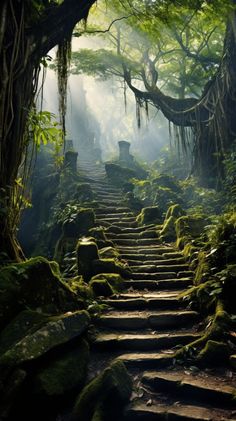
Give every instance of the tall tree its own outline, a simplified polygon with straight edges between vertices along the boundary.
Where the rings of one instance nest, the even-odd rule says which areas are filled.
[[[77,22],[88,17],[89,9],[96,0],[67,0],[61,1],[41,0],[2,0],[0,6],[0,141],[0,252],[15,260],[20,260],[23,256],[15,237],[19,214],[19,186],[17,182],[18,173],[20,166],[24,165],[28,143],[26,135],[27,118],[33,103],[38,84],[38,78],[41,61],[54,46],[59,45],[61,54],[61,67],[59,71],[61,78],[61,85],[63,94],[63,73],[66,77],[65,63],[66,53],[66,46],[71,37],[73,29]]]
[[[235,121],[234,117],[236,105],[235,98],[235,68],[236,64],[235,57],[236,52],[235,35],[235,0],[226,0],[213,2],[207,1],[186,1],[180,2],[160,1],[150,2],[136,1],[135,4],[123,0],[122,4],[127,4],[127,13],[133,13],[131,20],[131,26],[135,28],[138,33],[142,32],[151,43],[141,54],[141,58],[130,61],[130,50],[127,46],[127,40],[122,46],[122,29],[119,30],[117,38],[117,52],[112,64],[112,53],[105,52],[106,59],[103,63],[107,69],[107,73],[114,73],[114,67],[119,59],[119,72],[135,95],[138,106],[150,104],[161,110],[168,120],[178,128],[182,146],[186,147],[186,133],[185,128],[191,128],[193,141],[191,147],[194,151],[194,166],[203,183],[215,183],[216,179],[222,177],[222,163],[225,154],[231,147],[235,138]],[[160,82],[163,75],[163,57],[168,57],[168,65],[165,71],[172,74],[167,77],[167,84],[162,89]],[[179,78],[173,78],[176,74],[173,69],[176,58],[179,66]],[[225,26],[225,38],[219,34],[218,25]],[[174,98],[170,93],[171,84],[173,93],[173,80],[178,94]],[[218,53],[215,47],[220,40],[222,45]],[[201,78],[205,81],[200,90],[198,84]],[[195,34],[191,31],[196,24]],[[137,83],[137,79],[142,80],[143,84]],[[173,38],[167,42],[167,35]],[[137,35],[136,43],[140,51]],[[205,19],[205,28],[201,26]],[[125,33],[126,40],[128,31],[126,28]],[[99,51],[95,52],[99,59]],[[154,55],[154,47],[157,51]]]

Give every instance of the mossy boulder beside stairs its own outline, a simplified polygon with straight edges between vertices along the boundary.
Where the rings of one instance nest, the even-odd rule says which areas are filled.
[[[60,396],[63,398],[65,394],[75,389],[80,390],[84,385],[87,373],[87,368],[89,360],[89,347],[87,342],[83,339],[82,339],[70,350],[63,351],[60,356],[56,356],[53,361],[48,362],[42,367],[40,369],[34,380],[34,385],[35,393],[52,397]]]
[[[94,420],[101,421],[120,420],[123,406],[130,398],[132,391],[132,381],[123,363],[119,361],[115,361],[98,376],[89,383],[83,390],[76,401],[73,411],[72,420],[77,421],[81,420],[86,421],[90,421]]]
[[[40,309],[45,312],[54,314],[78,308],[77,303],[76,294],[61,280],[60,275],[59,268],[56,262],[51,262],[42,257],[34,257],[23,263],[13,264],[3,267],[0,271],[0,326],[1,328],[21,311],[25,308],[36,309]]]
[[[68,313],[64,315],[51,317],[30,312],[23,312],[4,329],[1,334],[2,353],[0,355],[0,367],[11,367],[18,366],[27,361],[35,360],[54,348],[64,344],[79,336],[88,329],[90,321],[90,315],[85,311],[79,311],[72,313]],[[9,348],[6,350],[6,343],[8,343]],[[24,327],[22,331],[19,330],[20,327]]]
[[[138,224],[143,225],[154,223],[160,224],[162,221],[162,213],[159,207],[157,206],[149,206],[151,207],[146,207],[142,209],[140,213],[137,217],[136,219],[138,223]]]

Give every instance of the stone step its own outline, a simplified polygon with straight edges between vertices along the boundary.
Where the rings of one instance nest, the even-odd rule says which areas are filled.
[[[117,247],[120,253],[127,254],[131,253],[134,254],[146,254],[150,255],[161,254],[165,253],[169,250],[170,251],[174,251],[174,249],[175,248],[159,246],[161,245],[159,244],[156,245],[151,247],[149,246],[136,246],[135,248],[130,246],[119,246]]]
[[[137,369],[141,370],[141,369],[162,368],[172,365],[173,361],[174,352],[169,354],[152,352],[148,351],[149,352],[145,352],[139,353],[141,352],[123,354],[117,357],[117,361],[118,360],[122,361],[125,364],[128,369]]]
[[[159,259],[159,257],[154,260],[152,255],[152,259],[148,260],[144,258],[147,256],[144,256],[143,260],[133,259],[135,260],[130,259],[126,259],[130,267],[131,266],[148,266],[152,265],[157,266],[169,266],[167,265],[175,266],[185,264],[186,261],[184,257],[183,257],[176,259],[164,259],[161,255],[161,259]],[[123,257],[122,257],[123,259],[125,258]]]
[[[157,291],[163,289],[177,290],[178,289],[182,291],[189,286],[192,285],[192,280],[189,278],[184,278],[180,279],[176,278],[175,279],[174,276],[167,279],[161,279],[154,281],[148,279],[128,280],[124,281],[124,287],[130,290],[144,290]]]
[[[173,394],[179,399],[185,401],[194,400],[195,402],[208,403],[214,404],[217,408],[225,405],[236,408],[236,403],[234,397],[235,397],[236,389],[229,385],[225,384],[216,377],[212,376],[208,373],[204,375],[204,373],[192,375],[190,371],[187,375],[184,371],[180,370],[178,371],[153,371],[144,373],[142,379],[142,383],[155,391],[169,393],[173,396]]]
[[[136,233],[146,232],[150,230],[155,229],[155,225],[151,224],[152,225],[148,225],[144,227],[143,226],[141,227],[139,226],[135,228],[123,228],[122,232],[125,233],[131,233],[138,232]]]
[[[135,222],[136,220],[134,216],[124,216],[127,214],[125,214],[122,216],[111,216],[108,214],[104,216],[100,216],[102,215],[100,214],[96,216],[96,219],[100,221],[101,220],[109,221],[114,223],[115,222]]]
[[[113,350],[159,350],[165,348],[170,348],[174,347],[178,345],[182,346],[187,344],[199,338],[201,334],[191,333],[178,332],[172,333],[156,334],[154,331],[153,333],[139,334],[135,333],[131,334],[131,333],[126,334],[122,333],[117,334],[111,333],[99,333],[94,342],[95,347],[100,349]]]
[[[122,212],[118,213],[118,212],[116,213],[99,213],[97,216],[97,218],[101,219],[104,218],[117,218],[117,219],[121,218],[132,217],[133,215],[133,213],[131,212]],[[118,235],[120,235],[119,233]]]
[[[160,245],[160,241],[159,239],[151,238],[145,238],[133,239],[129,239],[123,238],[125,239],[119,238],[117,238],[113,240],[117,245],[128,246],[145,246],[149,245],[151,246]],[[124,222],[124,219],[123,220]]]
[[[145,310],[154,309],[176,309],[180,307],[185,307],[186,303],[176,297],[157,297],[159,298],[154,297],[150,298],[140,297],[134,297],[136,298],[114,299],[108,299],[101,301],[111,307],[122,310],[135,309],[140,310],[147,309]]]
[[[188,271],[189,265],[185,264],[174,265],[170,264],[156,265],[155,264],[151,265],[150,264],[148,265],[142,264],[144,265],[133,265],[132,267],[132,271],[136,273],[146,273],[165,272],[170,272],[179,273],[179,272],[183,273],[184,270],[190,272]]]
[[[115,200],[103,199],[102,203],[104,205],[102,206],[115,207],[113,206],[117,205],[117,200],[113,199]],[[119,200],[119,205],[122,206],[123,204],[124,208],[126,204],[124,200]]]
[[[142,311],[127,311],[117,312],[113,311],[101,316],[98,321],[99,326],[115,329],[129,330],[130,329],[142,329],[146,328],[155,329],[174,329],[178,327],[180,328],[195,323],[198,319],[198,313],[194,311],[183,310],[179,311],[164,311],[160,312],[156,311],[150,311],[146,312]]]
[[[236,419],[232,417],[231,411],[223,410],[218,410],[214,408],[192,405],[184,405],[177,402],[172,404],[168,403],[168,405],[159,404],[153,404],[149,406],[144,403],[135,403],[127,408],[126,409],[123,421],[224,421],[228,420],[235,421]]]
[[[167,252],[163,253],[163,257],[167,259],[171,258],[173,259],[178,258],[182,258],[183,256],[182,252],[175,251],[173,252]]]
[[[157,238],[157,234],[156,231],[144,231],[140,233],[133,232],[135,233],[122,233],[124,232],[118,233],[108,232],[107,234],[112,241],[116,241],[120,239],[124,239],[131,240],[136,239],[134,240],[147,239],[152,239],[152,240]]]
[[[128,275],[128,279],[133,280],[155,280],[157,281],[162,279],[166,279],[177,278],[181,279],[185,278],[192,279],[188,272],[181,272],[181,276],[179,276],[179,273],[175,272],[167,272],[163,270],[156,272],[133,272]]]
[[[119,213],[123,213],[130,212],[130,209],[127,207],[102,207],[100,203],[100,207],[95,210],[95,214],[97,215],[102,214]]]
[[[130,253],[131,254],[120,253],[120,257],[121,255],[122,259],[127,260],[130,262],[141,262],[139,263],[147,262],[155,260],[153,259],[156,258],[160,263],[160,260],[164,259],[161,254],[151,254],[151,255],[136,253],[138,254]]]
[[[146,291],[141,290],[139,291],[126,292],[124,293],[115,294],[110,298],[113,299],[118,299],[118,298],[122,300],[129,299],[140,298],[149,299],[153,298],[157,299],[168,298],[175,298],[177,299],[180,293],[179,290],[164,290],[157,292],[159,291],[150,291],[146,290]]]
[[[123,220],[112,224],[114,225],[121,228],[125,227],[126,228],[133,228],[137,227],[137,222],[135,221],[131,222],[123,221]]]

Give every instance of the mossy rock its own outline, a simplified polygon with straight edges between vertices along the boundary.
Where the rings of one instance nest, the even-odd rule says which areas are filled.
[[[94,194],[92,190],[91,185],[88,183],[78,183],[75,191],[74,198],[75,200],[80,202],[83,203],[87,201],[93,201],[94,199]]]
[[[177,193],[181,193],[181,189],[178,183],[175,178],[166,174],[160,174],[160,175],[156,177],[152,180],[152,184],[155,185],[156,185],[169,188],[170,189]]]
[[[78,274],[83,276],[83,277],[86,282],[90,280],[91,276],[94,274],[92,265],[93,261],[99,259],[98,250],[97,244],[92,239],[88,238],[87,239],[83,239],[77,243],[76,253],[77,255],[77,262]]]
[[[195,272],[194,283],[197,285],[207,280],[210,270],[210,265],[209,261],[207,257],[207,253],[203,251],[200,251],[198,254],[198,264]]]
[[[199,237],[203,232],[204,229],[208,222],[207,221],[204,217],[198,215],[194,216],[186,215],[187,216],[182,216],[177,219],[176,222],[176,230],[177,238],[183,237],[184,236],[189,235],[193,238]]]
[[[108,297],[112,295],[113,294],[113,290],[111,286],[107,280],[103,278],[104,279],[95,279],[93,277],[89,283],[89,285],[93,292],[95,296],[101,296]]]
[[[130,273],[130,269],[125,265],[115,259],[111,259],[105,258],[107,259],[103,259],[93,260],[92,265],[92,270],[93,276],[98,275],[96,274],[111,273],[115,273],[120,274],[123,278],[127,277]]]
[[[68,281],[67,281],[71,289],[76,293],[77,297],[83,300],[84,301],[89,300],[93,298],[93,293],[91,290],[91,289],[87,283],[83,281],[83,277],[81,276],[76,276],[76,277],[68,279]]]
[[[99,254],[100,258],[117,258],[119,257],[119,253],[118,250],[113,247],[109,246],[107,247],[105,247],[99,250]]]
[[[110,246],[111,248],[113,245],[112,241],[108,240],[105,234],[104,228],[100,227],[95,227],[89,230],[89,235],[94,238],[98,247],[98,248],[102,248]]]
[[[59,396],[64,397],[64,395],[76,388],[76,390],[80,390],[84,385],[86,379],[88,362],[89,362],[89,347],[87,342],[83,339],[78,342],[78,344],[71,350],[65,351],[59,356],[57,356],[51,361],[42,367],[34,379],[34,386],[36,394],[44,395],[51,397]]]
[[[74,217],[63,223],[62,232],[63,237],[68,237],[77,238],[83,235],[88,233],[89,229],[90,229],[94,226],[95,220],[95,215],[93,209],[87,208],[80,208],[80,209]]]
[[[27,314],[21,314],[6,327],[1,334],[1,341],[3,345],[6,339],[10,346],[6,351],[5,347],[0,357],[0,367],[10,367],[17,366],[28,361],[32,361],[37,359],[51,350],[67,343],[73,339],[78,337],[87,330],[90,322],[90,316],[85,310],[54,317],[49,317],[45,319],[44,324],[40,316],[32,317],[31,313],[29,316],[29,330],[28,327],[17,333],[17,328],[22,325],[22,321],[27,319]]]
[[[96,415],[96,419],[100,421],[98,417],[99,413],[103,416],[102,421],[115,420],[120,421],[122,409],[126,402],[128,402],[132,392],[132,381],[124,365],[121,361],[115,361],[98,376],[89,383],[83,390],[76,401],[73,411],[72,420],[76,420],[80,419],[84,421],[91,421]],[[102,415],[101,412],[101,408],[103,408]]]
[[[143,225],[154,223],[160,224],[162,221],[162,212],[161,212],[159,207],[157,206],[149,206],[151,207],[146,207],[142,209],[140,213],[137,217],[136,219],[138,223],[138,224]]]
[[[76,300],[76,296],[70,288],[61,280],[59,268],[56,262],[51,262],[42,257],[36,257],[21,263],[8,265],[0,270],[0,326],[2,326],[17,314],[21,310],[25,308],[36,309],[40,308],[46,312],[56,313],[71,309],[75,309],[77,305]]]
[[[118,186],[122,186],[128,182],[133,178],[141,178],[135,170],[130,168],[124,167],[116,163],[106,163],[105,166],[106,173],[109,180],[114,184]]]
[[[208,340],[205,346],[200,352],[198,356],[198,360],[204,363],[212,365],[218,365],[220,364],[221,366],[228,362],[229,358],[229,351],[228,347],[225,343],[212,340]]]
[[[183,209],[179,204],[176,204],[172,205],[168,208],[165,219],[167,219],[171,216],[172,216],[176,219],[182,216],[185,216],[186,214],[186,213]]]
[[[168,241],[175,241],[176,239],[175,224],[175,220],[174,216],[171,216],[167,219],[166,219],[160,232],[160,235],[163,240]]]
[[[102,273],[92,277],[91,281],[100,280],[106,280],[109,284],[114,292],[118,292],[122,290],[123,289],[124,281],[120,274],[114,273]]]

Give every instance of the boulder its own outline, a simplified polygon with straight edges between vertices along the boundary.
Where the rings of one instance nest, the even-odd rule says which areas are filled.
[[[17,366],[27,361],[31,361],[36,359],[47,353],[47,352],[64,344],[81,335],[88,328],[90,321],[90,315],[85,311],[79,311],[72,313],[68,313],[61,316],[48,317],[42,325],[42,322],[36,324],[37,315],[30,322],[31,329],[21,332],[16,332],[19,327],[19,322],[18,318],[12,321],[4,330],[1,335],[3,344],[7,337],[9,345],[11,337],[11,346],[0,355],[0,367],[12,367]],[[22,315],[18,315],[21,319],[20,324],[24,318]]]
[[[25,308],[36,309],[41,308],[44,312],[55,313],[75,309],[77,306],[76,296],[70,288],[61,280],[59,268],[57,263],[49,261],[42,257],[34,257],[25,262],[8,265],[0,270],[0,327],[2,327],[10,320],[21,310]]]
[[[89,229],[90,229],[94,226],[95,220],[95,215],[93,210],[89,208],[80,208],[79,210],[74,217],[67,220],[63,223],[62,234],[64,238],[67,237],[77,238],[83,235],[88,233]]]
[[[91,281],[104,280],[106,280],[109,284],[114,292],[118,292],[122,290],[123,288],[124,281],[120,274],[114,273],[102,273],[92,277]]]
[[[41,367],[34,379],[34,387],[36,394],[45,395],[49,397],[61,396],[62,397],[69,392],[76,388],[77,389],[81,390],[85,382],[87,373],[87,369],[89,358],[89,347],[87,342],[82,338],[71,350],[64,351],[60,356],[56,356],[53,360]]]
[[[78,183],[76,187],[74,195],[74,199],[78,202],[82,203],[92,201],[94,200],[94,194],[91,187],[89,183]]]
[[[139,224],[141,225],[145,225],[149,224],[154,223],[160,224],[162,221],[162,212],[161,212],[159,207],[157,206],[149,206],[151,207],[146,207],[142,209],[140,213],[137,217],[136,219]]]
[[[168,188],[172,190],[177,193],[181,193],[181,189],[178,183],[175,178],[175,177],[167,175],[168,174],[160,174],[160,175],[156,177],[152,180],[152,184],[155,185]]]
[[[130,270],[129,267],[124,264],[123,264],[115,259],[111,259],[105,258],[107,259],[103,259],[93,260],[92,265],[92,274],[93,276],[98,274],[109,273],[115,273],[119,274],[125,278],[126,277],[130,274]]]
[[[83,389],[76,402],[73,410],[72,419],[74,421],[78,420],[89,421],[97,419],[99,420],[98,416],[102,412],[103,416],[102,420],[107,419],[117,421],[121,419],[122,408],[129,399],[132,392],[132,381],[124,365],[121,361],[115,361],[98,376],[94,379]]]
[[[95,296],[99,296],[108,297],[112,295],[114,291],[113,290],[108,281],[104,278],[100,279],[94,279],[93,277],[89,283],[89,284]]]

